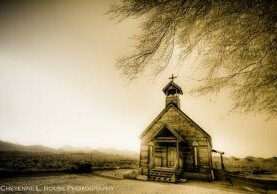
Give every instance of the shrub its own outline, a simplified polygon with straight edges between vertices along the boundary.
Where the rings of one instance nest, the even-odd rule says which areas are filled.
[[[93,166],[89,163],[85,162],[76,162],[74,163],[73,163],[69,170],[70,172],[75,173],[84,173],[91,172],[91,167]]]
[[[254,158],[252,156],[248,156],[244,159],[248,162],[254,162]]]
[[[263,169],[259,169],[255,170],[251,173],[254,174],[266,174],[271,173],[267,170]]]

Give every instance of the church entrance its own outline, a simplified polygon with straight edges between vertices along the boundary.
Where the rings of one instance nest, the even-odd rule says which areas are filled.
[[[155,152],[154,165],[156,167],[163,167],[172,168],[175,166],[176,160],[176,145],[175,147],[174,143],[157,143],[155,148]]]
[[[149,157],[150,169],[164,168],[165,169],[176,169],[181,167],[183,162],[182,163],[182,159],[180,156],[180,151],[179,146],[185,141],[179,135],[179,134],[174,131],[167,128],[168,127],[163,127],[154,135],[151,144],[149,148]]]

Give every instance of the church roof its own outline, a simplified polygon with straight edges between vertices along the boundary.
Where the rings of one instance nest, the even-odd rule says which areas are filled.
[[[169,105],[165,108],[163,110],[150,124],[141,134],[140,137],[141,139],[149,130],[162,116],[168,109],[169,111],[169,108],[173,108],[177,111],[185,118],[188,120],[203,133],[207,136],[209,140],[211,145],[212,145],[211,140],[211,136],[204,130],[195,122],[187,115],[181,110],[179,108],[172,104]]]
[[[171,89],[176,89],[179,94],[183,94],[183,92],[180,86],[179,86],[175,83],[173,82],[175,81],[170,81],[163,89],[163,91],[166,95],[166,91],[170,90]]]

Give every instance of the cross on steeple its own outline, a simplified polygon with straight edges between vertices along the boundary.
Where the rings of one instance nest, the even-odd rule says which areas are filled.
[[[176,77],[177,79],[177,76],[174,76],[172,73],[172,76],[168,78],[171,79],[172,83]]]

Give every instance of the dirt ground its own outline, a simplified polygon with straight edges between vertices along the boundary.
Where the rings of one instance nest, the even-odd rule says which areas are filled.
[[[118,170],[119,171],[114,171],[96,172],[88,174],[64,174],[54,175],[30,176],[11,178],[0,178],[0,193],[5,193],[9,192],[16,193],[55,193],[59,192],[68,193],[79,193],[112,194],[166,194],[170,193],[175,194],[221,194],[244,193],[257,193],[259,192],[247,187],[230,186],[225,183],[212,182],[190,181],[183,183],[174,184],[170,183],[164,183],[145,181],[122,179],[122,171]],[[271,191],[267,193],[277,193],[277,191]]]

